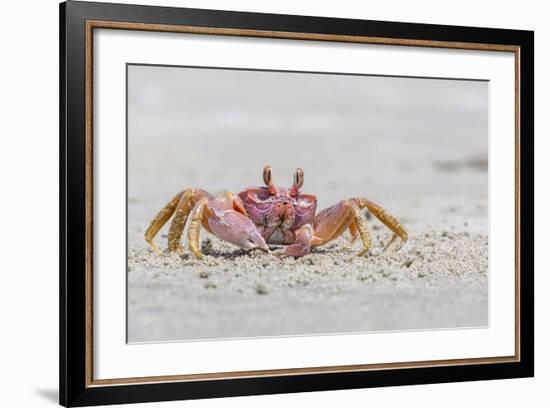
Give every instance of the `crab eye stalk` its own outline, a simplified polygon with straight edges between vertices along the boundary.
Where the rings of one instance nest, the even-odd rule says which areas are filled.
[[[301,168],[297,168],[295,171],[293,181],[293,185],[291,189],[291,193],[292,195],[296,195],[299,189],[303,186],[304,180],[304,172]]]
[[[272,171],[271,166],[267,165],[266,165],[263,170],[263,178],[264,182],[268,188],[268,189],[271,194],[275,194],[276,193],[276,189],[274,185],[273,186],[272,175]]]
[[[266,165],[263,170],[263,177],[264,183],[268,186],[272,185],[272,171],[271,166],[267,165]]]

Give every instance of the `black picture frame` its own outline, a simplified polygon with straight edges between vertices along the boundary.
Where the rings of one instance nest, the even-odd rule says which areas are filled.
[[[528,31],[313,17],[100,3],[70,1],[60,4],[60,175],[60,305],[59,314],[60,346],[60,403],[65,406],[78,406],[128,403],[344,389],[526,377],[534,376],[534,32]],[[519,47],[519,72],[518,127],[521,137],[521,145],[516,152],[520,186],[519,239],[517,243],[521,248],[521,254],[516,261],[519,272],[518,299],[519,321],[517,331],[520,341],[518,347],[520,357],[517,361],[476,364],[445,365],[361,371],[333,372],[223,379],[94,386],[89,383],[87,369],[87,324],[86,316],[88,304],[85,267],[87,254],[86,173],[86,22],[90,20],[270,31],[345,36],[365,36],[377,38],[498,45]]]

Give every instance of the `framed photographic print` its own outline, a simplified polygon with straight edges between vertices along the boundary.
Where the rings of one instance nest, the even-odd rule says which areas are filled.
[[[534,33],[525,31],[68,1],[60,5],[60,192],[60,404],[77,406],[521,377],[534,375],[533,280]]]

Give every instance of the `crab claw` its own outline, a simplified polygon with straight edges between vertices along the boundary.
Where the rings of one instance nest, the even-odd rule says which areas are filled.
[[[270,251],[264,239],[254,224],[249,218],[234,210],[225,210],[224,212],[216,211],[213,217],[210,218],[208,222],[213,233],[220,238],[244,249],[251,249],[258,248],[268,252]]]

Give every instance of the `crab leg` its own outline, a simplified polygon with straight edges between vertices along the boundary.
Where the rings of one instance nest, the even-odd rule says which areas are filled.
[[[339,236],[349,227],[352,232],[352,240],[357,236],[361,237],[363,248],[359,255],[364,255],[370,247],[372,242],[367,226],[365,217],[361,213],[359,206],[354,200],[345,200],[320,212],[315,218],[314,225],[315,235],[312,241],[312,245],[317,246],[325,244],[333,240]]]
[[[314,234],[313,228],[310,224],[306,224],[301,227],[296,231],[295,236],[295,243],[287,247],[285,252],[288,255],[296,257],[304,256],[310,252],[311,244]]]
[[[366,208],[378,219],[394,233],[387,245],[386,243],[385,249],[387,249],[395,240],[398,236],[403,242],[406,242],[408,238],[407,232],[399,220],[398,220],[384,209],[378,205],[364,198],[353,198],[352,201],[356,203],[359,208]]]
[[[145,240],[158,255],[163,253],[153,241],[154,238],[160,230],[174,214],[174,218],[170,226],[168,239],[169,247],[169,251],[176,251],[181,253],[182,249],[180,243],[180,238],[186,222],[188,214],[196,202],[203,197],[212,197],[206,191],[197,189],[186,189],[178,194],[158,213],[150,224],[145,233]]]
[[[362,256],[366,254],[372,244],[372,240],[368,231],[366,219],[361,212],[359,207],[354,203],[352,203],[351,208],[353,212],[353,217],[354,219],[351,225],[356,229],[358,233],[362,240],[363,246],[363,250],[357,255]]]
[[[184,192],[175,210],[173,219],[169,229],[168,240],[168,247],[169,251],[175,251],[182,255],[183,249],[180,243],[180,239],[188,217],[188,215],[193,206],[192,199],[195,194],[195,190],[191,189]]]
[[[376,204],[364,198],[353,198],[341,202],[331,207],[320,212],[315,218],[314,226],[315,230],[315,237],[313,238],[312,245],[322,245],[336,238],[349,228],[352,242],[360,235],[363,245],[363,249],[358,255],[362,255],[366,253],[371,245],[371,239],[367,227],[366,220],[359,210],[366,208],[386,226],[393,232],[392,237],[384,249],[387,249],[398,237],[405,243],[408,238],[407,232],[401,223],[384,209]]]
[[[351,236],[350,239],[350,243],[354,243],[359,235],[359,232],[355,222],[349,225],[349,231]]]
[[[145,239],[152,249],[158,254],[162,254],[162,251],[158,247],[153,241],[154,238],[158,232],[170,218],[176,209],[181,198],[184,195],[185,191],[179,193],[174,197],[170,201],[162,210],[158,212],[158,213],[150,224],[145,233]]]
[[[204,256],[200,250],[200,231],[204,209],[208,201],[208,198],[201,198],[196,204],[191,214],[191,219],[188,231],[188,238],[189,248],[198,259],[203,259]]]

